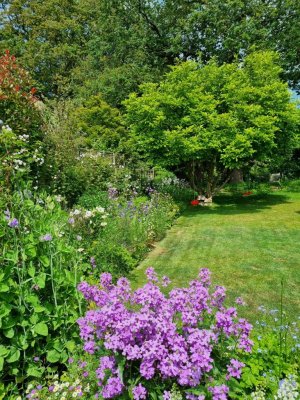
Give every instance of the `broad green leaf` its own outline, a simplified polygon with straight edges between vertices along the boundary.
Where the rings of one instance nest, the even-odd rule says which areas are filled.
[[[19,360],[20,356],[20,352],[17,348],[13,347],[12,347],[10,351],[10,353],[6,360],[8,363],[12,363],[18,360]]]
[[[28,269],[28,272],[29,276],[33,278],[35,275],[35,269],[33,265],[31,264]]]
[[[9,286],[3,283],[0,283],[0,292],[8,292],[9,290]]]
[[[4,330],[3,332],[4,336],[6,336],[8,338],[12,338],[14,335],[14,330],[15,329],[11,328],[7,330]]]
[[[4,361],[4,359],[1,355],[0,358],[0,371],[4,370],[3,369]]]
[[[31,376],[39,378],[43,375],[43,368],[42,368],[35,366],[29,366],[29,368],[27,368],[27,376]]]
[[[35,277],[35,282],[41,289],[45,288],[46,274],[44,273],[39,273],[39,275]]]
[[[39,257],[39,261],[46,267],[48,267],[50,265],[50,261],[48,257],[44,255],[43,255]]]
[[[25,252],[27,256],[34,257],[35,257],[37,253],[36,251],[36,247],[33,245],[27,245],[25,248]]]
[[[5,356],[9,353],[9,349],[3,345],[0,345],[0,356],[6,357]]]
[[[34,329],[35,333],[36,333],[43,336],[47,336],[48,334],[48,328],[46,324],[42,322],[35,325]]]
[[[60,359],[60,353],[58,351],[54,350],[51,350],[47,352],[47,361],[52,362],[50,363],[55,363],[59,361]]]

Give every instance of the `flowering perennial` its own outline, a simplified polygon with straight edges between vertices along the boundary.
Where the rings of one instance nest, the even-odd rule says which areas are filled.
[[[146,399],[148,391],[152,386],[151,382],[156,382],[160,394],[167,393],[175,382],[183,393],[190,388],[207,388],[203,393],[211,393],[214,400],[226,399],[229,389],[226,383],[231,377],[239,378],[243,365],[237,358],[243,351],[250,352],[252,345],[249,335],[252,327],[246,320],[237,318],[237,310],[232,307],[228,308],[224,307],[225,289],[221,287],[212,288],[209,269],[201,269],[198,279],[191,281],[188,288],[178,288],[171,290],[168,296],[162,293],[158,282],[159,280],[153,268],[148,268],[147,273],[148,282],[143,287],[133,292],[127,279],[122,277],[113,285],[111,275],[107,273],[102,274],[100,286],[92,286],[85,282],[81,282],[78,288],[87,300],[96,304],[78,322],[85,349],[88,353],[99,355],[99,366],[96,372],[100,394],[105,398],[114,398],[126,392],[131,393],[134,399]],[[169,282],[164,278],[162,284]]]

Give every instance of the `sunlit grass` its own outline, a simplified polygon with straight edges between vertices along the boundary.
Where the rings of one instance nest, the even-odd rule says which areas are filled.
[[[171,278],[173,286],[183,286],[196,276],[199,269],[206,266],[212,271],[214,283],[224,285],[228,291],[229,300],[233,300],[237,296],[242,296],[246,301],[248,305],[244,312],[246,316],[252,319],[256,318],[257,308],[260,304],[273,308],[279,308],[281,281],[284,280],[284,306],[293,319],[300,315],[300,253],[299,249],[300,237],[300,194],[281,191],[267,195],[243,197],[239,196],[223,195],[215,199],[213,207],[198,207],[190,208],[180,217],[164,239],[156,247],[132,274],[132,280],[137,287],[145,283],[144,272],[148,266],[153,266],[160,276],[167,275]]]

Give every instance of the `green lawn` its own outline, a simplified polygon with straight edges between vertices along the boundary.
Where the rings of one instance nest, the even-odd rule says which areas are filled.
[[[242,296],[246,301],[248,305],[243,314],[252,320],[256,319],[257,307],[262,304],[274,308],[278,308],[280,304],[281,280],[284,279],[284,306],[293,319],[300,315],[300,193],[295,193],[280,191],[268,195],[247,197],[224,195],[215,198],[215,204],[211,207],[199,207],[189,208],[177,221],[167,234],[166,238],[156,245],[154,249],[133,273],[131,279],[137,287],[145,283],[144,272],[148,266],[153,266],[160,276],[167,275],[171,278],[173,286],[183,286],[197,275],[199,268],[207,267],[212,271],[214,284],[224,285],[228,290],[228,294],[230,301],[236,296]]]

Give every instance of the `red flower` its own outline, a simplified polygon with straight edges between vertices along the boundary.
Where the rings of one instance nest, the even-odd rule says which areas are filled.
[[[30,92],[33,96],[37,91],[37,89],[33,87],[30,91]]]
[[[199,200],[195,200],[197,199],[193,200],[189,203],[193,206],[195,206],[199,205]]]
[[[249,191],[244,193],[243,192],[242,196],[245,197],[253,194],[253,192]]]

